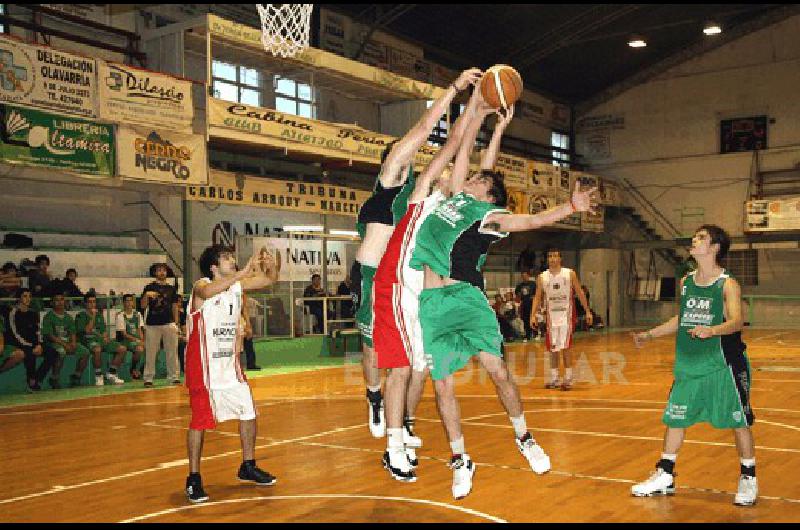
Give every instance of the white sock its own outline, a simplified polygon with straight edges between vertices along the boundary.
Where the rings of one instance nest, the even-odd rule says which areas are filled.
[[[526,421],[523,413],[518,417],[510,417],[515,433],[515,434],[518,439],[523,437],[527,431]]]
[[[558,380],[559,374],[559,370],[556,368],[552,368],[551,371],[551,381],[555,381]]]
[[[741,458],[740,461],[741,465],[745,467],[753,467],[757,464],[755,458],[747,459]]]
[[[673,463],[676,462],[677,456],[677,454],[672,454],[662,453],[661,455],[661,459],[672,461]]]
[[[379,392],[381,389],[381,385],[373,386],[371,386],[367,385],[367,389],[371,392]]]
[[[566,368],[565,371],[565,378],[569,380],[572,378],[572,368]]]
[[[387,449],[389,450],[398,449],[402,450],[404,447],[402,428],[386,428],[387,440]]]
[[[463,434],[458,440],[450,442],[451,451],[453,455],[463,455],[465,452],[465,442]]]

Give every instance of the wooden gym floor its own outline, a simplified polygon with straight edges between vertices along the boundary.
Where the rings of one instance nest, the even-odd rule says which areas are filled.
[[[566,521],[615,522],[800,521],[800,370],[800,331],[746,330],[745,336],[754,372],[752,399],[757,418],[755,428],[760,496],[757,506],[746,508],[731,505],[738,477],[738,460],[731,433],[700,425],[690,429],[677,464],[677,496],[664,498],[632,498],[629,486],[648,477],[660,453],[663,427],[659,420],[671,382],[672,340],[662,339],[641,350],[634,349],[627,333],[581,334],[574,345],[580,382],[570,393],[543,389],[543,343],[510,344],[508,354],[524,399],[529,427],[552,459],[553,470],[545,476],[535,476],[515,447],[511,426],[484,371],[476,363],[457,377],[467,449],[478,465],[471,496],[455,502],[450,493],[449,449],[440,424],[429,384],[419,411],[417,432],[424,440],[416,484],[394,482],[379,463],[386,439],[372,439],[366,425],[367,414],[359,366],[345,366],[251,380],[259,411],[258,464],[279,477],[278,485],[269,488],[240,484],[235,476],[241,457],[237,422],[228,422],[206,435],[202,473],[210,502],[197,506],[188,504],[182,492],[186,474],[185,436],[190,412],[184,387],[174,387],[64,402],[0,408],[2,460],[0,468],[0,512],[4,522],[56,521],[239,522],[399,522]]]

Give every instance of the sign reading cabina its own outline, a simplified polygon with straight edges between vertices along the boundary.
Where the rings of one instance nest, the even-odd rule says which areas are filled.
[[[312,184],[244,176],[237,174],[213,170],[209,173],[209,182],[207,186],[188,186],[185,199],[190,200],[256,206],[302,212],[326,213],[340,215],[357,216],[361,206],[369,197],[372,192],[325,184]]]
[[[118,130],[118,143],[126,148],[119,150],[119,171],[121,176],[132,179],[183,185],[195,184],[195,185],[207,183],[206,150],[204,136],[198,135],[184,134],[172,131],[137,127],[120,126]]]

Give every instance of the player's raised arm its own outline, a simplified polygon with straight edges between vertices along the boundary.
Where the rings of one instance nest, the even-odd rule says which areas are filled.
[[[207,282],[198,281],[193,288],[194,298],[194,310],[200,306],[203,301],[225,291],[237,282],[242,281],[253,273],[252,270],[256,261],[256,256],[252,256],[244,267],[229,277],[223,277]]]
[[[444,114],[457,93],[478,82],[482,75],[482,71],[476,68],[472,68],[465,71],[452,83],[441,97],[434,101],[433,105],[428,109],[410,131],[395,143],[383,164],[380,179],[383,186],[390,187],[401,185],[405,182],[406,175],[401,173],[402,168],[412,164],[417,151],[429,137],[431,131],[440,118]]]
[[[280,253],[276,251],[274,255],[264,248],[259,252],[258,259],[251,264],[250,274],[241,280],[242,290],[256,290],[265,288],[277,282],[279,275],[281,264]]]
[[[576,212],[594,212],[598,199],[596,187],[586,191],[580,190],[580,183],[576,181],[576,187],[570,201],[533,215],[523,214],[491,214],[484,225],[494,231],[503,232],[515,232],[531,230],[550,225],[563,219]]]
[[[506,109],[505,115],[498,112],[500,116],[496,125],[488,148],[481,153],[481,170],[493,170],[498,155],[502,137],[506,128],[513,118],[514,110],[513,105]]]
[[[458,193],[462,190],[469,175],[471,154],[474,148],[476,138],[482,124],[486,117],[491,114],[497,111],[485,103],[481,97],[479,101],[472,116],[458,150],[450,181],[450,192],[454,194]]]

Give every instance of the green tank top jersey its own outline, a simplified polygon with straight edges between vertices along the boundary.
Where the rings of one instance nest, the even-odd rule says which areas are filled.
[[[396,226],[407,210],[409,198],[415,187],[416,179],[412,164],[408,169],[408,174],[404,184],[400,186],[389,188],[384,188],[381,183],[379,175],[375,183],[371,197],[361,207],[356,225],[357,231],[362,240],[365,236],[367,223],[377,223]]]
[[[746,347],[741,338],[741,332],[723,336],[716,336],[706,339],[695,339],[688,332],[696,326],[716,326],[725,323],[723,289],[726,281],[731,276],[723,271],[719,278],[707,287],[695,284],[695,272],[689,273],[684,281],[681,293],[679,323],[676,341],[676,354],[674,368],[674,375],[691,377],[702,376],[726,368],[734,362],[735,358],[744,356]]]
[[[85,311],[79,313],[76,317],[75,322],[78,338],[83,341],[99,340],[105,333],[106,329],[105,321],[103,317],[102,312],[98,310],[98,312],[95,318],[94,327],[92,332],[88,333],[85,330],[90,320],[89,314]]]
[[[71,316],[66,313],[60,316],[51,310],[46,315],[43,320],[42,331],[42,338],[49,343],[49,336],[54,336],[64,341],[70,341],[71,335],[75,333],[75,324]]]
[[[134,312],[130,318],[123,314],[126,330],[126,333],[133,336],[139,336],[139,332],[141,325],[138,312],[134,311]]]
[[[422,270],[426,264],[437,274],[457,280],[467,282],[482,290],[484,289],[484,279],[481,271],[486,259],[486,255],[491,244],[500,239],[506,237],[508,233],[493,232],[482,227],[487,216],[492,213],[511,214],[508,210],[487,202],[477,200],[471,195],[461,192],[443,202],[425,219],[417,234],[414,252],[409,264],[413,269]]]

